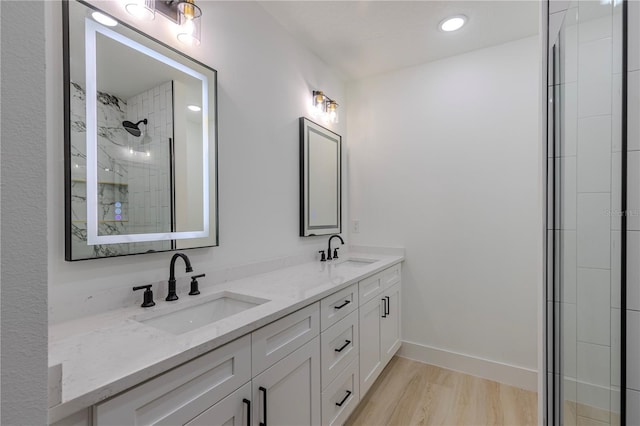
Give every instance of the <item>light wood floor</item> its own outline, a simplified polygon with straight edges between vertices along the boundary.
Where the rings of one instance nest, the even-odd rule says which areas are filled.
[[[445,425],[449,426],[482,425],[502,425],[521,426],[537,424],[537,394],[532,392],[457,372],[398,357],[394,357],[390,362],[346,423],[346,425],[363,425],[367,426],[382,425]]]

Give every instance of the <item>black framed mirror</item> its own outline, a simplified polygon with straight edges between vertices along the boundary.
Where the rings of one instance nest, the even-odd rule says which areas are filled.
[[[63,1],[65,100],[65,259],[70,261],[212,246],[218,245],[217,182],[217,74],[214,69],[195,60],[82,1]]]
[[[330,130],[302,116],[299,120],[300,132],[300,236],[306,237],[311,236],[336,234],[342,232],[342,205],[341,201],[342,191],[341,173],[342,165],[341,161],[342,155],[341,136]]]

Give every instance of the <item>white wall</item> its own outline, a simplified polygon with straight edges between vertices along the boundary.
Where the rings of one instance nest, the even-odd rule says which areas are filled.
[[[541,279],[540,262],[542,211],[539,201],[539,153],[538,122],[539,56],[537,36],[355,82],[348,87],[348,123],[351,219],[360,221],[360,233],[351,233],[352,244],[371,246],[405,246],[406,260],[403,271],[403,340],[416,343],[415,349],[429,362],[432,354],[454,353],[524,368],[526,375],[523,385],[535,389],[537,362],[537,285]],[[450,367],[463,368],[464,361]]]
[[[46,158],[45,154],[46,128],[43,118],[45,113],[45,72],[44,68],[45,48],[44,6],[42,2],[2,2],[0,9],[2,32],[1,56],[2,60],[1,90],[2,112],[2,145],[1,149],[2,209],[1,237],[2,255],[1,275],[2,289],[0,300],[2,317],[1,374],[0,383],[2,416],[0,420],[1,425],[41,425],[46,423],[47,397],[47,283],[46,225],[47,221],[46,190]]]
[[[220,247],[188,251],[196,272],[208,273],[201,285],[234,278],[239,273],[235,266],[250,263],[263,262],[254,268],[255,272],[311,258],[326,245],[326,237],[299,238],[298,117],[308,114],[312,89],[323,90],[346,107],[344,86],[341,77],[297,42],[255,2],[199,2],[203,10],[202,46],[190,49],[178,43],[161,16],[154,23],[138,25],[157,38],[184,51],[218,70],[219,185]],[[53,323],[139,302],[141,295],[132,293],[130,286],[158,282],[156,298],[165,294],[171,253],[149,254],[139,256],[69,263],[64,261],[63,149],[60,2],[47,2],[47,18],[54,28],[48,35],[50,82],[47,93],[59,102],[47,110],[50,137],[48,141],[48,188],[49,316]],[[127,20],[119,2],[93,2]],[[345,135],[345,119],[331,129]]]

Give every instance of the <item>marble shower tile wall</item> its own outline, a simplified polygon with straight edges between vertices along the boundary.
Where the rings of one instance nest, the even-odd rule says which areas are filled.
[[[127,179],[128,172],[126,164],[119,160],[126,150],[127,142],[122,125],[127,102],[117,97],[103,92],[98,92],[97,113],[98,135],[98,186],[99,218],[98,231],[100,235],[128,234],[126,213],[129,209]],[[85,89],[73,82],[71,88],[71,155],[72,181],[71,185],[72,249],[74,259],[79,259],[130,254],[130,247],[126,244],[87,246],[86,210],[86,150]],[[116,220],[116,202],[120,202],[121,220]]]
[[[152,141],[143,144],[144,134],[138,138],[128,135],[128,142],[133,152],[129,164],[129,193],[131,204],[129,215],[129,228],[131,233],[171,232],[171,229],[170,148],[169,142],[173,139],[173,83],[169,81],[132,97],[127,100],[126,116],[129,121],[137,122],[146,118],[148,122],[146,129]],[[144,243],[133,243],[135,252],[142,252],[150,250],[171,250],[171,241]]]

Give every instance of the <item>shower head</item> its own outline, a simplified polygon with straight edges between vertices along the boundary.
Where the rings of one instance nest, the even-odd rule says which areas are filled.
[[[122,124],[125,130],[135,137],[140,137],[142,133],[139,127],[139,126],[142,122],[146,127],[148,121],[146,118],[142,120],[141,120],[136,123],[134,123],[130,121],[123,121],[123,123]]]

